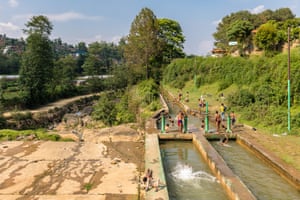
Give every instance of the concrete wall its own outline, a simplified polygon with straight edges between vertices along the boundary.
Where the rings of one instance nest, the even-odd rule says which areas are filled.
[[[245,135],[238,135],[237,138],[237,142],[241,145],[248,149],[248,150],[252,152],[258,157],[263,160],[271,167],[280,175],[284,178],[291,184],[295,187],[300,191],[300,173],[286,164],[282,160],[275,156],[270,152],[269,151],[258,144],[251,143],[246,137]]]
[[[159,137],[160,140],[191,140],[198,150],[199,152],[207,163],[210,168],[212,172],[220,182],[222,186],[228,195],[230,199],[235,200],[255,200],[256,198],[239,178],[232,171],[227,165],[223,159],[218,153],[211,145],[203,134],[199,133],[194,133],[192,134],[160,134]]]
[[[158,200],[156,199],[163,200],[169,200],[168,191],[166,184],[166,181],[160,151],[158,135],[156,134],[147,134],[145,140],[145,169],[147,170],[148,168],[153,170],[153,177],[155,181],[158,177],[160,180],[160,186],[158,191],[157,192],[153,189],[150,190],[146,192],[146,200]]]

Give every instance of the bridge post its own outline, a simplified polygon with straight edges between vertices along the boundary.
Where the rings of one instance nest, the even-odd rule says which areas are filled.
[[[208,133],[209,129],[209,123],[208,108],[208,102],[206,102],[206,106],[205,121],[205,133]]]
[[[188,133],[187,132],[188,127],[187,129],[188,126],[188,118],[186,114],[184,117],[184,124],[183,122],[184,128],[184,133]]]
[[[161,133],[165,133],[165,118],[164,114],[161,114]]]
[[[231,120],[230,115],[228,115],[227,120],[227,128],[226,132],[228,133],[232,133],[231,128]]]

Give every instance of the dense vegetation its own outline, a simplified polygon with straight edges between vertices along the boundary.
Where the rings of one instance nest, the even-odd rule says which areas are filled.
[[[140,110],[148,107],[151,112],[157,109],[159,104],[157,100],[159,85],[163,68],[174,58],[184,57],[183,48],[184,37],[180,26],[176,21],[168,19],[157,19],[153,12],[147,8],[143,8],[132,24],[129,36],[122,38],[119,45],[111,44],[104,42],[97,42],[91,43],[88,47],[83,43],[79,43],[77,47],[79,51],[78,55],[68,53],[68,45],[63,44],[61,40],[57,39],[53,41],[49,39],[53,26],[46,16],[33,16],[26,24],[26,28],[24,31],[28,36],[25,43],[25,50],[22,54],[21,64],[19,73],[20,77],[18,82],[12,81],[8,82],[8,79],[2,79],[0,89],[1,93],[0,100],[3,111],[10,108],[18,109],[31,108],[39,106],[55,100],[81,94],[108,91],[100,99],[96,105],[92,117],[97,120],[101,120],[106,124],[111,126],[116,124],[130,122],[143,118],[145,116],[137,116]],[[87,75],[88,78],[83,85],[77,86],[73,83],[78,75]],[[106,74],[113,75],[104,79],[98,77]]]
[[[288,57],[287,53],[282,53],[272,58],[262,57],[258,57],[244,58],[240,57],[236,58],[231,56],[220,58],[200,58],[178,59],[171,63],[164,72],[164,84],[180,89],[184,88],[186,83],[195,79],[195,87],[218,83],[218,94],[222,93],[226,94],[226,103],[233,109],[240,112],[242,119],[250,121],[257,126],[272,127],[282,131],[287,131],[287,91]],[[300,48],[295,48],[291,53],[291,62],[290,66],[291,72],[291,91],[292,113],[292,126],[295,134],[300,129],[299,116],[298,110],[300,105],[300,74],[298,68],[300,64]]]
[[[215,39],[215,46],[226,51],[228,55],[237,50],[242,57],[248,55],[257,49],[262,50],[266,56],[272,56],[282,51],[283,47],[287,40],[287,30],[289,26],[291,29],[291,38],[295,40],[300,38],[300,19],[296,18],[289,8],[281,8],[275,11],[267,10],[257,14],[253,14],[248,11],[241,11],[225,16],[218,25],[217,30],[213,35]],[[231,41],[237,42],[237,45],[230,45]]]
[[[242,118],[249,121],[254,121],[265,126],[275,126],[282,130],[286,127],[287,81],[287,53],[280,54],[287,41],[287,27],[291,27],[291,41],[299,40],[300,22],[288,8],[284,8],[273,11],[267,10],[258,14],[252,14],[247,11],[241,11],[224,17],[214,33],[215,46],[225,50],[229,54],[238,49],[242,57],[236,57],[226,56],[222,58],[202,57],[186,57],[183,51],[183,45],[185,38],[178,22],[170,19],[158,19],[149,8],[143,8],[132,22],[129,35],[121,39],[118,45],[104,42],[95,42],[88,45],[82,42],[73,47],[64,43],[59,39],[51,41],[49,37],[53,28],[51,22],[44,16],[35,16],[26,24],[28,37],[25,42],[19,44],[25,44],[24,52],[20,55],[23,59],[16,64],[20,64],[20,81],[16,83],[2,79],[0,86],[0,100],[2,109],[12,107],[16,108],[33,107],[58,99],[86,93],[109,91],[104,93],[96,105],[92,117],[97,120],[101,120],[109,126],[126,122],[131,122],[147,116],[149,111],[153,111],[158,108],[158,100],[159,86],[163,79],[163,84],[177,88],[183,88],[188,82],[193,81],[197,87],[210,84],[218,84],[218,92],[226,93],[228,104],[236,110],[240,111]],[[295,131],[300,125],[296,111],[299,105],[300,75],[296,69],[299,62],[299,49],[294,49],[292,53],[291,71],[292,76],[292,122]],[[74,81],[79,75],[89,75],[88,79],[84,85],[75,86]],[[259,57],[246,56],[253,51],[255,47],[266,53]],[[0,61],[7,62],[10,54],[0,56]],[[99,79],[99,75],[105,74],[114,75],[106,79]],[[229,41],[238,41],[238,46],[229,46]],[[139,115],[146,112],[145,116]]]

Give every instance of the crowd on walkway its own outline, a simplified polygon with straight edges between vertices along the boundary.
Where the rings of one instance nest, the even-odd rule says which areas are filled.
[[[222,102],[220,105],[219,109],[216,110],[214,115],[215,125],[216,130],[214,131],[218,134],[224,135],[224,139],[222,139],[222,143],[227,143],[228,139],[226,132],[232,132],[232,128],[235,126],[236,120],[236,116],[234,111],[232,109],[229,114],[228,111],[227,107],[223,102],[225,98],[223,93],[222,92],[219,96]],[[176,119],[172,119],[170,115],[169,118],[169,123],[167,123],[166,128],[166,132],[169,132],[170,128],[170,123],[173,127],[175,125],[174,121],[178,120],[177,121],[178,130],[179,132],[183,132],[183,119],[185,115],[182,111],[180,111],[175,118]],[[186,103],[190,101],[189,96],[189,92],[187,91],[184,98],[184,96],[182,90],[178,90],[178,97],[177,101],[180,102]],[[206,106],[206,102],[204,96],[200,94],[200,98],[198,98],[198,104],[200,115],[203,113]],[[205,120],[201,119],[200,131],[204,132],[205,130]],[[228,120],[230,120],[229,124],[228,121]],[[226,127],[226,123],[227,121],[227,125]],[[227,126],[229,125],[229,129]]]

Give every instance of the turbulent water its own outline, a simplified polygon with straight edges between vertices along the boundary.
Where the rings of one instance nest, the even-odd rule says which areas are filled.
[[[201,183],[202,182],[207,181],[212,182],[217,181],[216,177],[215,177],[204,171],[197,171],[193,172],[193,168],[190,166],[186,164],[184,164],[178,163],[175,167],[173,172],[171,172],[171,174],[177,181],[190,182],[191,182],[192,185],[200,185]]]
[[[212,174],[207,164],[199,154],[194,146],[191,142],[177,142],[174,141],[170,142],[161,143],[160,145],[163,162],[167,181],[169,196],[171,200],[194,200],[203,199],[224,200],[228,199],[228,198],[220,183],[217,180]]]

